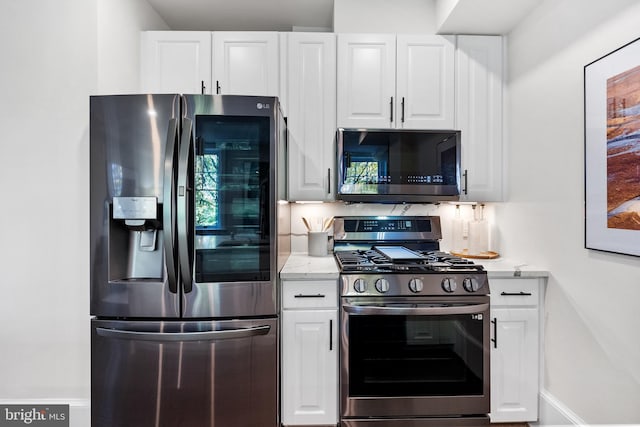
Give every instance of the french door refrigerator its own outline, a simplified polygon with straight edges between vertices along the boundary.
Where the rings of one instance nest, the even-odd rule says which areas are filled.
[[[91,378],[91,427],[249,427],[278,425],[278,331],[277,274],[289,254],[289,205],[277,202],[284,197],[285,124],[276,98],[266,97],[161,94],[141,95],[91,96],[90,110]]]

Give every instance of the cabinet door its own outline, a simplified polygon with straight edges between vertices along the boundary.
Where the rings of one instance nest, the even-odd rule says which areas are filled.
[[[397,127],[412,129],[454,129],[454,108],[455,94],[454,90],[455,76],[454,64],[455,50],[455,36],[419,35],[397,35],[397,65],[396,69],[397,83]]]
[[[513,422],[536,421],[538,417],[538,397],[539,371],[538,308],[495,308],[491,310],[494,326],[495,342],[491,355],[491,422]]]
[[[503,149],[502,134],[503,94],[503,73],[502,38],[498,36],[457,36],[457,89],[456,112],[458,128],[462,131],[462,170],[467,173],[462,186],[468,191],[462,198],[468,201],[503,201]]]
[[[149,31],[141,33],[141,91],[148,93],[160,93],[211,94],[211,32],[169,31]]]
[[[288,117],[289,181],[289,201],[334,201],[334,191],[332,187],[334,182],[336,115],[336,48],[335,35],[328,33],[290,33],[288,37],[288,105],[290,113]]]
[[[395,126],[396,114],[395,83],[396,42],[394,34],[338,34],[338,88],[337,119],[339,127],[389,128]]]
[[[279,70],[279,37],[277,32],[213,32],[213,79],[215,87],[214,93],[265,96],[278,96]]]
[[[284,310],[282,317],[283,321],[282,352],[282,425],[335,425],[338,421],[337,405],[338,399],[337,366],[338,354],[337,310]]]

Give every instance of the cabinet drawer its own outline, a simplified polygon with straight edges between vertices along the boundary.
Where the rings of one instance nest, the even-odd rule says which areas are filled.
[[[334,308],[338,306],[337,293],[337,280],[290,281],[286,280],[282,282],[282,309],[301,308]]]
[[[489,283],[491,295],[491,303],[493,307],[498,306],[537,306],[539,303],[539,283],[538,279],[491,279]]]

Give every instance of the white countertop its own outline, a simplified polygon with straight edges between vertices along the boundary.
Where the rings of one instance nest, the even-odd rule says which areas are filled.
[[[310,256],[306,253],[292,253],[280,273],[280,279],[337,279],[340,275],[334,258],[332,254],[321,257]],[[489,278],[504,278],[521,277],[525,278],[542,277],[548,277],[549,273],[546,269],[539,267],[528,265],[524,262],[501,258],[489,260],[476,260],[476,262],[483,265],[487,271]]]
[[[498,278],[521,277],[526,278],[543,277],[547,277],[550,275],[549,271],[542,267],[529,265],[521,261],[503,258],[495,258],[497,259],[484,260],[475,260],[478,264],[482,264],[487,272],[489,278]]]
[[[306,253],[292,253],[280,273],[280,279],[338,279],[339,273],[333,254],[320,257],[310,256]]]

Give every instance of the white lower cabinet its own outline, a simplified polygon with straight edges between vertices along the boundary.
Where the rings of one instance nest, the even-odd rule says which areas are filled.
[[[335,280],[292,281],[286,280],[282,282],[282,361],[281,365],[282,385],[282,425],[336,425],[338,421],[338,329],[337,284]]]
[[[519,279],[490,279],[491,297],[492,346],[491,351],[491,422],[529,422],[538,420],[538,413],[540,342],[540,318],[539,314],[543,279],[533,278]]]

